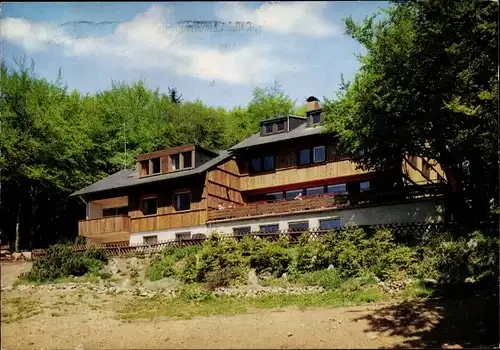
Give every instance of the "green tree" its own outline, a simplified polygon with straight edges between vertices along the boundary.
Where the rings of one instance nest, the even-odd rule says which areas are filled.
[[[498,128],[496,111],[498,107],[497,43],[498,33],[496,19],[499,5],[495,2],[473,0],[469,1],[431,0],[417,2],[401,1],[390,8],[367,18],[361,23],[356,23],[350,17],[345,20],[347,33],[363,45],[368,53],[359,56],[361,67],[351,83],[342,83],[336,100],[327,100],[325,107],[328,130],[339,134],[341,148],[352,155],[362,168],[382,168],[398,166],[405,154],[435,158],[442,166],[454,190],[452,201],[456,219],[480,220],[488,218],[490,205],[498,194]],[[360,150],[370,150],[360,156]]]

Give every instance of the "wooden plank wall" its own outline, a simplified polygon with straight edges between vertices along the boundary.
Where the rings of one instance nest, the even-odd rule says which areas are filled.
[[[229,160],[221,164],[208,172],[208,173],[205,185],[205,190],[207,198],[207,205],[209,210],[218,208],[219,203],[221,203],[226,207],[232,204],[235,205],[240,205],[244,203],[240,190],[240,177],[238,165],[234,159],[229,159]]]
[[[336,152],[335,146],[332,141],[332,136],[316,135],[314,137],[301,139],[300,144],[295,140],[279,143],[270,147],[267,144],[256,148],[250,152],[240,152],[237,156],[237,164],[241,174],[240,181],[240,187],[241,191],[251,191],[266,188],[291,185],[303,182],[308,182],[319,181],[327,179],[365,174],[369,172],[356,169],[355,164]],[[317,147],[322,145],[326,145],[326,162],[321,164],[314,164],[303,166],[298,166],[298,153],[301,149]],[[250,175],[248,167],[251,158],[261,156],[270,155],[272,154],[276,155],[276,170],[268,173],[254,174]]]
[[[123,231],[130,232],[130,218],[126,216],[112,216],[114,217],[109,217],[97,219],[83,220],[79,220],[79,229],[80,235],[89,236]]]
[[[446,176],[444,172],[441,168],[437,161],[433,160],[427,160],[421,157],[408,157],[403,161],[402,168],[402,172],[414,183],[419,185],[422,184],[428,184],[437,183],[441,181],[446,181]],[[428,176],[424,173],[424,162],[427,162],[429,171]]]
[[[206,193],[204,190],[205,176],[198,176],[184,179],[170,183],[161,183],[130,192],[129,203],[129,215],[131,218],[131,232],[143,232],[153,230],[195,226],[204,225],[207,219],[207,202]],[[175,208],[174,203],[174,193],[187,190],[191,191],[191,206],[190,210],[178,212]],[[151,215],[145,216],[141,209],[142,204],[141,199],[150,195],[157,195],[158,201],[157,215]]]

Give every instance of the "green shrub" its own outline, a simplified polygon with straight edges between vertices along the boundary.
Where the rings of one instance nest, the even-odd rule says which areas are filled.
[[[246,270],[249,264],[248,259],[243,256],[240,249],[238,249],[238,245],[233,239],[224,239],[217,234],[212,234],[205,242],[199,254],[199,264],[197,264],[197,275],[196,280],[200,282],[205,281],[208,274],[215,271],[226,269],[226,272],[229,268],[231,271],[231,275],[235,278],[243,278]]]
[[[226,267],[208,272],[205,277],[207,289],[211,290],[215,290],[217,288],[222,287],[226,287],[230,285],[232,281],[238,277],[238,274],[235,269],[230,267],[231,266],[226,266]]]
[[[197,280],[198,276],[198,270],[197,263],[198,259],[197,259],[196,255],[189,255],[185,260],[184,268],[181,274],[182,279],[186,282],[194,282]]]
[[[292,256],[290,252],[287,248],[282,246],[283,242],[280,240],[271,243],[267,242],[254,251],[250,258],[250,267],[255,268],[257,273],[268,272],[278,277],[288,270],[288,266],[292,260]]]
[[[307,273],[302,276],[302,280],[306,285],[320,286],[328,290],[332,290],[336,289],[340,287],[342,283],[342,279],[339,274],[335,269],[325,270],[321,270]]]
[[[57,244],[50,247],[44,256],[34,262],[31,270],[19,277],[31,281],[48,281],[66,277],[72,276],[82,276],[88,273],[97,273],[107,261],[107,256],[97,249],[86,252],[73,252],[71,245]]]
[[[162,256],[157,256],[152,260],[147,269],[146,274],[146,278],[152,281],[156,281],[168,277],[174,276],[176,273],[174,268],[174,264],[171,255],[164,255]]]

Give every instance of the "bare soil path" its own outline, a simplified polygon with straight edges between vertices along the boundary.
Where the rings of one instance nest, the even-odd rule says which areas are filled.
[[[87,293],[83,295],[76,291],[52,291],[31,289],[27,290],[12,290],[2,292],[2,300],[8,307],[2,311],[1,334],[1,349],[31,349],[36,348],[73,349],[97,349],[210,348],[359,348],[440,347],[445,343],[465,346],[478,346],[491,344],[491,328],[498,334],[498,317],[494,325],[485,316],[485,312],[492,312],[490,302],[482,300],[450,302],[447,306],[430,302],[393,303],[344,308],[310,308],[306,309],[288,308],[283,310],[261,311],[234,316],[197,317],[190,320],[176,320],[157,318],[149,320],[127,321],[119,319],[116,312],[119,305],[127,301],[126,296]],[[12,283],[12,278],[26,267],[5,264],[2,269],[2,281]]]

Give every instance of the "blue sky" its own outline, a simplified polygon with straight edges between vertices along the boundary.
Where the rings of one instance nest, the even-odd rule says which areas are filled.
[[[112,81],[132,82],[143,79],[149,87],[167,91],[167,87],[176,87],[186,101],[199,99],[210,105],[228,108],[247,104],[254,88],[272,85],[276,79],[286,92],[301,104],[308,95],[333,97],[339,85],[341,72],[349,80],[359,67],[353,53],[363,52],[361,46],[354,40],[344,34],[342,18],[352,15],[357,21],[385,6],[387,2],[367,1],[333,2],[156,2],[8,3],[2,5],[0,30],[2,41],[2,54],[8,66],[13,65],[13,57],[25,56],[34,60],[36,74],[54,81],[60,67],[65,82],[70,89],[76,89],[83,93],[91,93],[109,88]],[[250,22],[255,31],[180,31],[177,22],[188,21],[208,21],[231,22]]]

